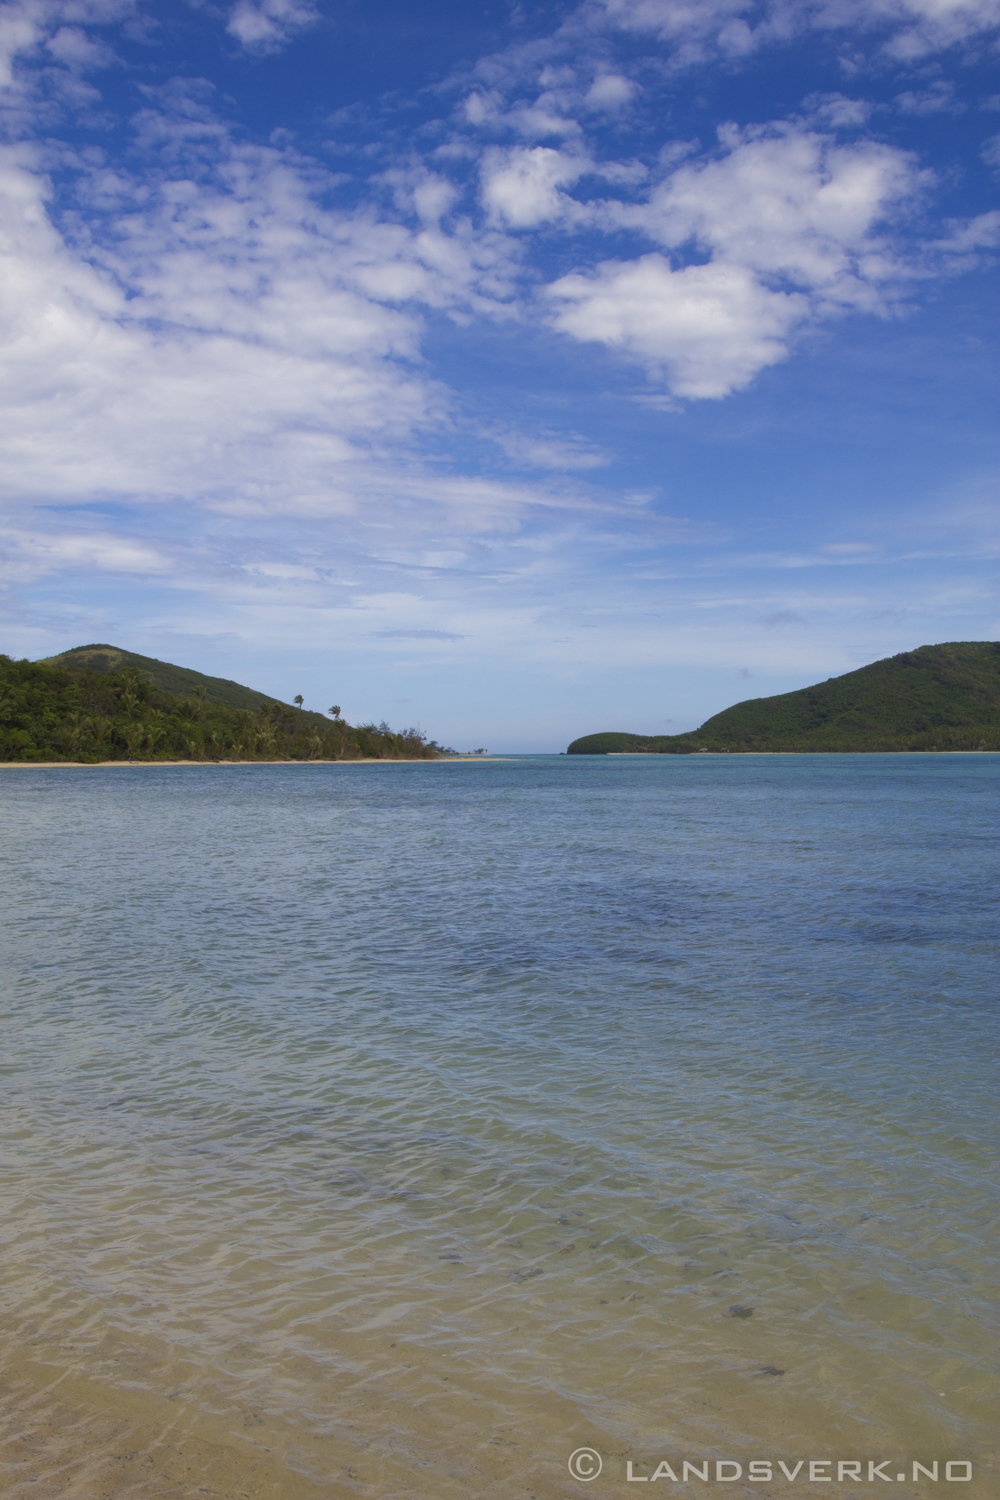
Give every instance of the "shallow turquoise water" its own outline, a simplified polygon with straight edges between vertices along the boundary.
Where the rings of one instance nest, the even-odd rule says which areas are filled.
[[[973,1462],[972,1496],[994,1494],[988,1424],[995,1395],[995,1139],[998,756],[911,756],[532,758],[476,764],[12,770],[3,776],[6,1225],[3,1370],[15,1423],[5,1453],[12,1494],[541,1495],[610,1493],[664,1460],[888,1460],[895,1495],[950,1493],[944,1463]],[[604,1474],[587,1490],[569,1476],[567,1457],[583,1444],[603,1456]],[[738,1494],[814,1493],[811,1484],[751,1484],[743,1473]],[[941,1465],[939,1484],[911,1483],[911,1460]]]

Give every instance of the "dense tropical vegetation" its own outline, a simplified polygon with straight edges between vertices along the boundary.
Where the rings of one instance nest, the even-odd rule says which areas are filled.
[[[860,752],[976,750],[1000,750],[1000,644],[993,642],[957,642],[921,647],[796,692],[744,701],[707,720],[698,730],[675,736],[645,736],[621,732],[598,733],[578,739],[568,747],[568,754],[740,752]]]
[[[394,733],[386,723],[351,726],[337,715],[333,720],[254,694],[261,702],[252,710],[212,701],[203,681],[185,696],[164,689],[132,666],[113,672],[74,670],[0,656],[0,760],[23,762],[74,761],[84,764],[115,760],[158,761],[428,759],[448,752],[414,728]]]

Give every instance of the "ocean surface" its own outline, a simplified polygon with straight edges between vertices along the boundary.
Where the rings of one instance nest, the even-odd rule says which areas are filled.
[[[2,1492],[6,1500],[187,1500],[202,1495],[295,1500],[626,1495],[645,1478],[653,1495],[996,1497],[996,1168],[997,822],[1000,755],[527,758],[479,763],[10,770],[0,773],[3,898]]]

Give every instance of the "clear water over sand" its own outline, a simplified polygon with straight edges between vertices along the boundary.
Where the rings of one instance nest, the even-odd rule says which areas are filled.
[[[741,1463],[738,1482],[662,1480],[648,1495],[914,1495],[991,1496],[996,1333],[989,1255],[998,1220],[991,1114],[995,1075],[997,756],[545,758],[483,764],[6,771],[0,784],[5,865],[4,1099],[3,1494],[13,1497],[443,1497],[631,1494],[625,1474],[650,1475],[660,1460]],[[863,1483],[749,1482],[748,1461],[861,1460]],[[589,1487],[570,1477],[568,1455],[587,1444],[605,1465]],[[945,1462],[973,1461],[972,1483],[944,1483]],[[940,1482],[910,1481],[912,1460],[940,1462]]]

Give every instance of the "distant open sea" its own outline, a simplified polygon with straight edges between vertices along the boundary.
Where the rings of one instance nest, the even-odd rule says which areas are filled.
[[[6,1500],[188,1500],[203,1495],[281,1500],[595,1496],[637,1493],[688,1497],[996,1497],[996,1170],[997,822],[1000,755],[525,757],[486,763],[0,770],[4,895],[2,1492]]]

